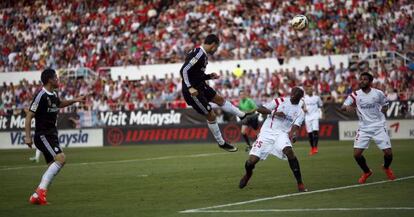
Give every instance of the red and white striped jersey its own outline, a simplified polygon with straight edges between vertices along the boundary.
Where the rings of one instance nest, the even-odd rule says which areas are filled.
[[[301,126],[304,119],[304,113],[302,107],[303,102],[302,100],[297,104],[292,104],[289,96],[284,98],[278,98],[271,101],[263,105],[266,109],[272,110],[272,113],[268,116],[263,125],[261,129],[261,133],[266,132],[273,134],[276,133],[276,134],[281,132],[285,133],[289,133],[293,125]],[[276,112],[283,112],[285,115],[285,117],[279,117],[273,114]]]
[[[386,123],[385,115],[381,111],[382,107],[389,105],[386,97],[382,91],[371,87],[371,91],[368,93],[363,92],[362,90],[358,90],[347,97],[343,104],[345,106],[356,105],[357,114],[359,119],[359,130],[369,130],[373,129],[374,130],[380,127],[384,127]]]

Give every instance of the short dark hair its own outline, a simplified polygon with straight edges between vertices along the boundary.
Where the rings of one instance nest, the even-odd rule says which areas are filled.
[[[297,86],[295,87],[293,87],[291,92],[294,93],[292,92],[297,91],[300,95],[301,99],[304,95],[304,93],[303,89]]]
[[[360,77],[365,76],[367,76],[370,82],[372,82],[374,78],[373,79],[373,75],[369,74],[371,73],[365,72],[363,73],[362,74],[361,72]]]
[[[49,80],[56,76],[56,71],[54,69],[48,68],[44,70],[41,74],[41,83],[42,81],[43,85],[46,85],[49,81]]]
[[[220,41],[217,35],[213,34],[210,34],[205,38],[204,43],[204,44],[208,44],[209,45],[215,43],[215,44],[219,44]]]

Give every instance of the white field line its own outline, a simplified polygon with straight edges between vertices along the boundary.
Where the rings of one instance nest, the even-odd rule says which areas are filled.
[[[138,159],[119,160],[115,161],[100,161],[94,162],[74,163],[69,163],[65,165],[65,167],[70,166],[89,165],[104,164],[119,163],[140,162],[145,161],[164,160],[175,159],[186,158],[190,158],[207,157],[220,155],[229,154],[227,153],[201,153],[203,154],[182,155],[178,155],[166,156],[150,158]],[[0,168],[0,171],[15,170],[23,169],[38,168],[44,168],[47,166],[44,164],[40,165],[28,166],[15,167],[11,166],[2,166],[2,168]]]
[[[207,210],[215,209],[234,206],[247,204],[264,201],[277,199],[291,197],[303,195],[314,194],[318,193],[334,191],[346,189],[356,188],[368,186],[381,184],[391,182],[399,181],[414,178],[414,176],[407,176],[409,177],[404,177],[398,178],[393,181],[390,181],[386,180],[363,184],[359,184],[346,186],[330,188],[311,191],[288,194],[262,198],[251,200],[239,202],[213,206],[201,208],[185,210],[184,211],[180,211],[180,213],[192,213],[203,212]]]
[[[414,210],[414,207],[374,207],[370,208],[324,208],[302,209],[266,209],[244,210],[200,210],[196,212],[198,213],[248,213],[269,212],[312,212],[333,211],[366,211],[387,210]]]

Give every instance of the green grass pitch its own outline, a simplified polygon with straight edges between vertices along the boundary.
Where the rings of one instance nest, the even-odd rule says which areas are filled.
[[[298,195],[294,179],[287,162],[269,156],[268,160],[259,163],[248,186],[242,190],[238,189],[238,182],[244,172],[244,162],[247,157],[243,144],[239,144],[241,151],[234,153],[227,153],[213,144],[193,145],[143,145],[119,147],[89,148],[69,148],[64,150],[67,156],[68,162],[49,188],[48,199],[51,204],[47,206],[36,206],[28,204],[28,198],[39,182],[42,174],[46,167],[43,162],[36,164],[27,159],[34,154],[34,150],[0,150],[0,216],[15,217],[35,216],[48,217],[121,216],[160,217],[215,216],[219,217],[262,216],[364,216],[414,216],[414,140],[393,140],[394,160],[392,167],[397,177],[403,179],[391,182],[380,182],[387,179],[381,168],[383,160],[381,151],[373,144],[365,153],[368,163],[374,173],[368,181],[368,185],[338,189],[338,187],[356,185],[361,172],[352,157],[352,142],[324,141],[320,142],[320,153],[314,156],[308,156],[308,142],[298,142],[295,146],[305,184],[310,191],[329,189],[325,191]],[[246,202],[244,204],[207,209],[184,213],[180,211],[237,203]],[[252,200],[277,196],[284,194],[283,198],[267,199],[255,202],[247,202]]]

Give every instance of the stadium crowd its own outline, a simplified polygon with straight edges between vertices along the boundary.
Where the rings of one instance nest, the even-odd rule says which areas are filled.
[[[292,57],[320,54],[359,53],[387,50],[413,55],[414,24],[413,19],[414,4],[408,0],[386,1],[301,0],[297,1],[277,0],[246,1],[240,0],[218,1],[182,0],[178,1],[168,0],[134,0],[126,1],[104,0],[90,1],[72,0],[0,1],[0,72],[41,70],[47,67],[57,68],[87,67],[97,71],[100,67],[162,63],[181,62],[187,50],[194,47],[207,33],[219,31],[222,43],[217,54],[213,59],[220,60],[275,57],[282,63],[288,61]],[[310,20],[309,28],[302,32],[295,32],[288,26],[288,20],[296,14],[305,14]]]
[[[292,87],[297,86],[312,85],[316,93],[322,96],[324,102],[343,102],[346,96],[358,87],[357,77],[362,72],[371,72],[375,77],[374,86],[384,91],[390,101],[401,100],[414,100],[414,83],[413,72],[404,65],[392,65],[392,68],[387,70],[383,63],[370,69],[367,63],[364,67],[350,68],[344,68],[342,63],[339,68],[332,67],[328,69],[320,68],[313,70],[306,69],[302,71],[290,70],[286,69],[272,72],[268,70],[263,71],[250,69],[244,70],[244,74],[240,77],[229,71],[220,71],[221,78],[217,80],[210,80],[210,85],[225,97],[237,105],[241,89],[245,90],[259,105],[275,97],[287,95]],[[157,79],[146,76],[139,80],[124,80],[98,76],[94,79],[70,79],[60,85],[60,98],[71,99],[78,96],[92,93],[83,107],[77,109],[83,110],[106,111],[126,111],[139,109],[174,108],[186,108],[186,102],[182,99],[181,88],[181,78],[166,74],[165,78]],[[4,83],[0,88],[0,115],[5,114],[18,113],[29,106],[35,92],[42,86],[37,82],[29,83],[24,80],[17,85]],[[73,111],[74,107],[70,107],[62,111],[67,112]]]

